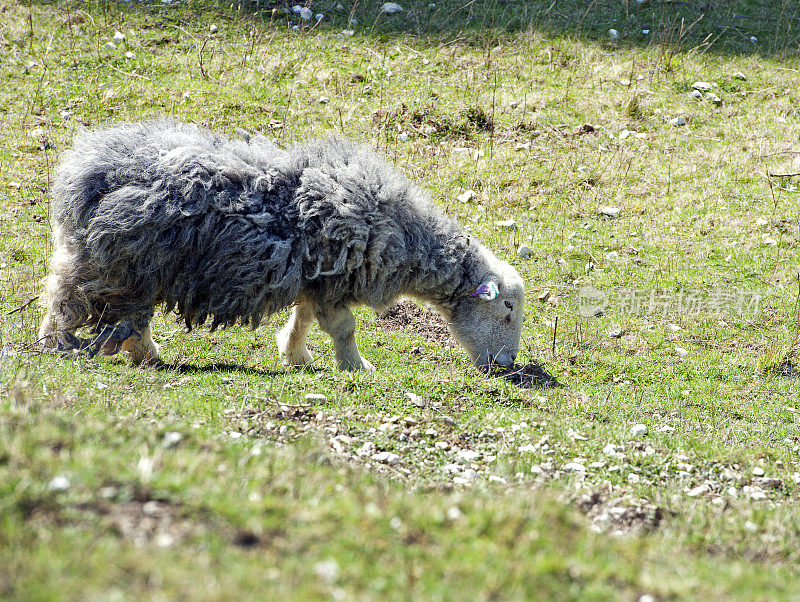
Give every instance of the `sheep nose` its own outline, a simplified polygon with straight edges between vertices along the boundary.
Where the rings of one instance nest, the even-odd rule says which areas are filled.
[[[501,352],[495,356],[494,361],[497,364],[507,367],[513,366],[516,358],[516,354],[512,354],[505,352]]]

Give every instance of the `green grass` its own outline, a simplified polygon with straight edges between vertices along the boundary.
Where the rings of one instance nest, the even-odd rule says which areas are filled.
[[[634,599],[647,592],[658,598],[784,599],[797,598],[800,387],[777,369],[798,349],[798,243],[800,239],[799,178],[772,175],[800,173],[800,14],[793,2],[713,2],[704,13],[692,2],[461,2],[405,3],[400,15],[378,16],[380,3],[312,6],[326,17],[319,25],[290,31],[298,17],[210,1],[164,4],[0,2],[0,307],[0,597],[15,599],[197,598]],[[522,359],[542,361],[566,386],[555,390],[523,390],[475,372],[461,349],[440,347],[418,332],[388,329],[368,310],[358,310],[360,348],[378,372],[352,375],[335,371],[330,342],[316,330],[310,339],[318,361],[313,371],[287,370],[278,359],[273,335],[287,317],[284,311],[259,329],[185,333],[173,317],[158,313],[152,327],[168,365],[141,369],[117,359],[64,358],[38,352],[39,295],[51,248],[48,193],[58,156],[81,127],[170,114],[231,135],[237,127],[262,131],[281,145],[338,132],[380,150],[429,190],[435,202],[521,271],[528,290]],[[625,288],[664,293],[739,289],[763,296],[751,313],[623,312],[618,295]],[[588,284],[609,295],[611,308],[589,319],[578,312],[579,290]],[[721,105],[689,96],[696,81],[712,82]],[[394,465],[372,458],[382,450],[400,456]],[[104,47],[118,29],[127,39],[115,48]],[[602,205],[621,209],[618,219],[601,216]],[[511,217],[519,228],[509,232],[494,223]],[[515,255],[523,242],[534,251],[529,261]],[[467,189],[477,193],[466,205],[455,198]],[[644,437],[630,435],[637,422],[649,427]],[[307,393],[322,393],[325,401],[305,402]]]

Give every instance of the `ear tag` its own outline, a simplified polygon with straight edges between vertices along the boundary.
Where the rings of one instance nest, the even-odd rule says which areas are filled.
[[[482,283],[471,296],[477,297],[483,300],[490,301],[496,299],[499,295],[499,290],[497,284],[492,281],[487,281],[489,282]]]

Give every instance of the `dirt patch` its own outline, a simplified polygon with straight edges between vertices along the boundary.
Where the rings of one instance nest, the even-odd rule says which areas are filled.
[[[562,385],[541,366],[537,364],[532,363],[524,365],[516,365],[507,369],[490,372],[491,376],[504,379],[522,388],[542,388],[559,387]]]
[[[417,333],[434,342],[444,347],[455,346],[456,342],[450,334],[445,320],[438,314],[431,310],[420,308],[411,300],[405,299],[391,307],[378,316],[377,323],[383,327],[391,329]]]
[[[575,507],[590,519],[595,530],[616,535],[647,533],[659,528],[670,515],[670,511],[657,506],[646,500],[625,496],[620,497],[607,490],[597,490],[581,496],[575,500]]]
[[[140,546],[154,544],[160,547],[169,547],[198,532],[198,522],[182,516],[180,506],[166,502],[152,500],[142,501],[132,501],[120,503],[102,502],[84,508],[84,510],[100,516],[119,536]]]

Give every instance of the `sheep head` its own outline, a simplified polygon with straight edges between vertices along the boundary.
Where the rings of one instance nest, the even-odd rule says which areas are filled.
[[[524,284],[516,270],[508,264],[495,259],[492,272],[467,295],[460,298],[452,309],[449,316],[449,327],[452,335],[464,347],[473,363],[480,368],[487,368],[493,365],[513,366],[518,353],[522,326],[524,302]]]

